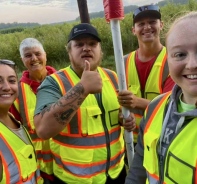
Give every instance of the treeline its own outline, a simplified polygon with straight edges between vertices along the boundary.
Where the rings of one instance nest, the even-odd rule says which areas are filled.
[[[0,48],[0,58],[9,59],[15,61],[20,71],[24,69],[23,64],[20,58],[19,51],[19,45],[21,41],[25,38],[29,37],[33,37],[39,40],[44,46],[45,50],[47,54],[47,60],[48,64],[53,66],[58,69],[64,67],[69,64],[69,58],[65,48],[67,41],[68,35],[71,29],[75,24],[79,23],[79,21],[74,21],[76,22],[53,25],[44,25],[36,27],[31,28],[27,28],[20,32],[16,32],[11,34],[0,34],[0,41],[1,39]],[[113,69],[115,65],[114,60],[114,54],[112,38],[110,24],[106,23],[105,18],[95,18],[91,20],[91,24],[97,28],[101,38],[102,42],[102,47],[104,54],[102,65]],[[174,19],[189,11],[197,11],[197,4],[196,0],[189,0],[187,4],[181,4],[169,3],[161,7],[162,20],[165,26],[161,33],[161,42],[165,45],[165,35],[171,24]],[[137,40],[135,36],[131,33],[132,21],[132,13],[127,13],[122,21],[120,21],[121,34],[122,40],[123,53],[126,54],[133,50],[135,50],[138,46]]]
[[[0,23],[0,33],[3,34],[18,32],[20,32],[24,30],[25,28],[29,28],[39,26],[41,25],[38,23],[20,23],[14,22],[12,23]],[[161,7],[169,3],[178,4],[187,4],[188,2],[188,0],[164,0],[157,3],[160,7]],[[104,16],[104,11],[101,11],[97,12],[89,13],[90,19],[99,18],[103,18]],[[135,10],[138,7],[135,5],[131,5],[129,6],[125,6],[124,9],[124,13],[127,14]],[[80,17],[77,17],[76,19],[72,21],[69,21],[67,22],[80,21]],[[66,22],[60,22],[58,23],[53,23],[52,25],[62,24]]]
[[[160,6],[161,7],[166,5],[170,3],[177,4],[187,4],[188,2],[188,0],[165,0],[161,1],[157,3],[154,3]],[[96,18],[100,18],[98,17],[103,18],[104,16],[104,11],[100,11],[98,12],[94,12],[89,14],[90,18],[91,19]],[[127,14],[134,11],[138,6],[134,5],[129,5],[131,6],[125,6],[124,9],[124,13]],[[80,17],[78,17],[77,16],[76,21],[79,21],[80,19]]]

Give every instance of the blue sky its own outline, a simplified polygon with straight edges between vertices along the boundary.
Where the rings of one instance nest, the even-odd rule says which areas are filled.
[[[65,21],[72,20],[76,19],[79,15],[77,0],[0,0],[0,23],[11,23],[16,22],[21,23],[34,22],[42,24],[46,24]],[[92,12],[103,11],[103,0],[87,0],[89,14],[90,13]],[[124,6],[133,5],[138,5],[138,6],[147,4],[156,3],[161,0],[123,0],[123,4]]]

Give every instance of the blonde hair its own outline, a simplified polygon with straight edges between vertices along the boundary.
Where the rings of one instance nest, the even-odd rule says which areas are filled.
[[[19,51],[20,51],[20,55],[23,59],[24,55],[24,49],[27,48],[31,48],[36,47],[41,48],[39,49],[43,52],[45,52],[45,51],[42,44],[36,39],[34,38],[27,38],[23,40],[20,44]]]

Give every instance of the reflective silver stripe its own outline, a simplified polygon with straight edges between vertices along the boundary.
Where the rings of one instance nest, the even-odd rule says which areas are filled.
[[[12,153],[13,150],[11,150],[6,146],[8,145],[4,142],[4,138],[3,140],[1,133],[0,136],[0,149],[3,154],[3,158],[5,159],[7,167],[5,168],[8,169],[8,172],[10,176],[9,180],[10,180],[9,182],[14,184],[19,182],[20,181],[20,177],[19,175],[20,171],[20,167],[19,169],[16,164],[16,160],[14,159],[15,157]]]
[[[68,91],[73,87],[66,75],[65,76],[66,71],[64,69],[63,71],[57,72],[57,74],[60,78],[61,79],[64,86],[61,86],[66,90],[64,91]],[[79,134],[78,120],[78,116],[76,114],[71,120],[69,124],[70,128],[70,133],[73,134]],[[60,91],[62,92],[61,89]],[[62,95],[64,95],[63,93]]]
[[[118,90],[119,89],[117,81],[113,73],[111,72],[113,71],[109,71],[111,70],[104,68],[100,68],[105,71],[105,74],[107,74],[108,78],[111,79],[112,83],[113,84],[115,89]]]
[[[96,173],[98,173],[105,172],[107,163],[105,162],[101,164],[94,165],[88,164],[84,166],[86,167],[79,167],[84,165],[82,164],[74,165],[70,165],[65,163],[65,164],[63,163],[61,158],[54,155],[54,159],[57,165],[58,165],[66,171],[75,174],[79,177],[87,176],[88,175],[92,175]],[[114,167],[120,161],[124,154],[124,152],[120,154],[115,158],[116,159],[110,161],[110,167]]]
[[[159,181],[151,176],[151,175],[147,173],[147,178],[149,182],[149,184],[159,184]]]
[[[76,146],[83,146],[87,147],[88,146],[97,146],[101,145],[106,144],[106,138],[104,134],[103,135],[103,136],[92,137],[86,136],[88,137],[75,137],[73,136],[71,137],[64,135],[59,134],[53,138],[55,140],[61,143]],[[119,128],[117,131],[113,132],[109,135],[110,141],[110,142],[114,141],[118,139],[121,133],[121,129]]]
[[[42,161],[47,162],[52,161],[53,158],[51,154],[51,151],[45,152],[44,152],[41,150],[36,150],[37,159],[40,160],[44,160]]]

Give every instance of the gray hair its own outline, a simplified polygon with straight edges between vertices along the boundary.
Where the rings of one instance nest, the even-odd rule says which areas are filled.
[[[36,47],[40,48],[42,52],[46,52],[45,51],[42,44],[36,39],[34,38],[27,38],[23,40],[20,44],[19,51],[20,51],[20,55],[23,59],[24,55],[24,49],[27,48],[31,48]]]

